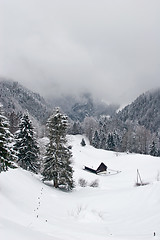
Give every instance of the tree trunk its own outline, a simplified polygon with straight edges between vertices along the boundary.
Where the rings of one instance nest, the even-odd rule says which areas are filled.
[[[54,179],[53,182],[55,188],[58,188],[58,180],[56,179]]]

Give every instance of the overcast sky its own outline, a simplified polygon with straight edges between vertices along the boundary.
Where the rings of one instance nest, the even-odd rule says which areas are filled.
[[[160,0],[0,0],[0,76],[11,78],[23,84],[32,90],[40,93],[44,96],[70,92],[75,93],[85,91],[89,91],[109,102],[119,103],[123,105],[129,103],[139,95],[147,90],[160,87]]]

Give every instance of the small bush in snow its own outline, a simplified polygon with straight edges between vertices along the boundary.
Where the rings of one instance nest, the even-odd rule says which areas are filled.
[[[78,184],[82,187],[86,187],[87,186],[87,182],[84,178],[80,178],[78,181]]]
[[[98,179],[95,179],[95,180],[91,182],[89,186],[92,187],[98,187],[99,185]]]
[[[84,138],[82,138],[81,145],[81,146],[85,146],[86,144]]]

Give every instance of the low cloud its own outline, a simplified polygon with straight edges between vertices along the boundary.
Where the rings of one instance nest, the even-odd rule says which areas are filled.
[[[159,10],[160,4],[159,0],[129,0],[102,1],[90,0],[86,1],[64,0],[60,1],[56,0],[27,0],[0,0],[0,34],[2,38],[0,42],[0,75],[11,78],[40,93],[45,96],[49,96],[64,93],[78,93],[84,91],[89,91],[99,97],[109,102],[114,102],[122,104],[128,103],[140,94],[152,88],[160,87],[160,82],[159,80],[160,72],[159,68],[160,64],[160,34],[159,27],[160,19]]]

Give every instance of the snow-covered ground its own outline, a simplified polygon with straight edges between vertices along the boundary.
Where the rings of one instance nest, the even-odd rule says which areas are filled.
[[[99,150],[92,147],[87,144],[84,148],[80,144],[83,136],[69,136],[69,141],[72,146],[73,156],[74,177],[76,184],[76,188],[70,193],[54,189],[51,185],[46,185],[41,182],[41,177],[20,169],[9,170],[0,174],[0,238],[4,240],[83,240],[141,240],[160,239],[160,176],[157,174],[160,173],[160,158],[136,154],[117,153],[109,151]],[[120,171],[120,173],[113,175],[97,175],[83,170],[84,165],[97,169],[101,162],[105,163],[109,169]],[[137,169],[138,169],[144,182],[150,183],[144,186],[135,187]],[[83,177],[88,183],[88,187],[79,187],[78,180]],[[97,179],[99,183],[99,187],[95,188],[89,187],[89,183]],[[153,236],[155,231],[156,236]]]

